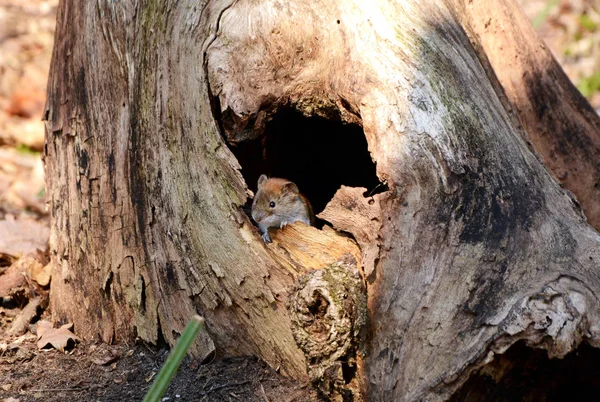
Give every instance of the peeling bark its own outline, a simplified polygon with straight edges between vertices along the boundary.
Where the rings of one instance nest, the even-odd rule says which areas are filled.
[[[474,374],[519,340],[559,358],[585,342],[598,347],[600,234],[589,226],[574,197],[557,183],[527,146],[518,123],[477,42],[464,4],[449,1],[375,2],[343,1],[233,1],[122,3],[91,3],[63,0],[59,8],[57,35],[49,84],[45,157],[52,222],[52,308],[55,318],[74,322],[77,333],[86,338],[125,339],[136,335],[145,340],[175,342],[192,314],[204,315],[207,324],[192,352],[201,359],[215,353],[257,355],[289,376],[312,380],[326,395],[374,400],[448,400]],[[272,244],[265,245],[243,208],[251,194],[240,171],[246,169],[229,148],[265,138],[267,125],[282,108],[362,127],[379,179],[387,185],[386,192],[365,198],[363,189],[343,187],[320,216],[342,232],[296,224],[274,232]],[[368,309],[369,325],[363,338],[364,308]],[[344,371],[342,356],[353,369]],[[323,177],[313,177],[315,189]]]

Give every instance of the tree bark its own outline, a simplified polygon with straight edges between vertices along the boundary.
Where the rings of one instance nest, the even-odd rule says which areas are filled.
[[[144,340],[174,342],[192,314],[203,314],[207,324],[192,352],[202,359],[213,354],[256,354],[291,377],[312,380],[325,396],[377,400],[447,400],[474,373],[519,340],[561,358],[584,341],[596,347],[600,344],[597,262],[600,258],[600,235],[587,224],[575,198],[560,187],[529,149],[494,74],[495,63],[484,61],[485,46],[478,46],[464,4],[450,1],[275,1],[81,2],[62,0],[59,7],[56,41],[49,82],[45,158],[52,223],[51,247],[53,270],[51,305],[55,319],[74,322],[78,335],[110,341],[138,337]],[[274,243],[265,245],[243,209],[254,185],[243,177],[253,163],[241,165],[232,151],[238,145],[266,139],[269,121],[285,108],[362,127],[379,179],[387,185],[384,192],[371,196],[356,188],[341,188],[320,216],[338,230],[295,224],[273,234]],[[584,112],[571,119],[590,118]]]
[[[574,193],[581,205],[590,224],[600,231],[600,117],[570,81],[546,45],[539,38],[530,23],[514,1],[494,1],[465,1],[459,15],[483,63],[489,62],[491,68],[487,70],[498,78],[509,103],[511,111],[515,112],[523,126],[525,138],[542,158],[546,166],[565,187]]]

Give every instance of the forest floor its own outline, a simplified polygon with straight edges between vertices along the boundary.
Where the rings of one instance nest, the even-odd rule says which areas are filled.
[[[44,129],[41,121],[45,100],[46,84],[52,49],[57,0],[0,0],[0,401],[128,401],[141,400],[168,354],[167,350],[139,343],[112,345],[90,342],[75,342],[75,336],[65,328],[42,334],[44,320],[51,320],[48,308],[50,274],[48,268],[49,215],[46,209],[43,165],[40,157],[44,144]],[[318,399],[309,386],[286,379],[252,356],[221,359],[202,364],[187,357],[173,381],[163,400],[178,401],[309,401]],[[600,10],[592,7],[593,1],[577,0],[519,0],[526,13],[572,80],[596,110],[600,110]],[[38,349],[47,337],[56,347]]]

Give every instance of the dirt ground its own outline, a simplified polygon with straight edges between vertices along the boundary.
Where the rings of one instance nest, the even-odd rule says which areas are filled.
[[[108,402],[141,401],[149,388],[155,375],[166,358],[168,351],[140,345],[113,345],[81,343],[70,352],[64,353],[54,350],[38,351],[33,335],[22,342],[19,347],[4,353],[0,359],[0,398],[5,401],[104,401]],[[164,396],[163,401],[312,401],[318,399],[308,386],[296,383],[280,376],[262,362],[254,358],[227,358],[202,365],[187,357]]]
[[[33,401],[133,401],[142,399],[167,356],[168,350],[142,344],[111,345],[82,342],[75,344],[71,338],[77,336],[65,330],[53,338],[60,348],[66,344],[66,353],[53,348],[38,349],[38,335],[42,335],[40,320],[50,320],[48,304],[50,278],[46,250],[49,237],[49,217],[46,211],[43,167],[40,157],[44,142],[44,133],[41,118],[45,101],[46,83],[52,48],[57,0],[0,0],[0,402]],[[162,400],[175,401],[317,401],[317,396],[310,386],[286,379],[262,362],[252,357],[227,358],[202,364],[187,357]],[[600,111],[600,10],[592,6],[593,1],[577,0],[520,0],[521,5],[568,74],[596,109]]]

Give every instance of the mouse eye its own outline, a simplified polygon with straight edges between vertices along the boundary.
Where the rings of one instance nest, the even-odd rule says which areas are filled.
[[[269,204],[270,207],[273,208],[277,205],[276,204],[274,201],[271,201]]]

